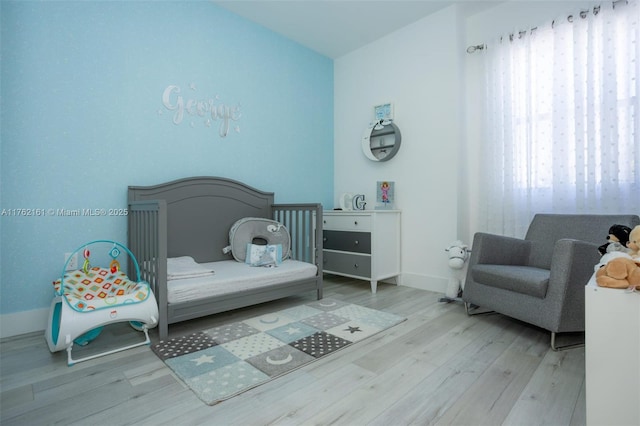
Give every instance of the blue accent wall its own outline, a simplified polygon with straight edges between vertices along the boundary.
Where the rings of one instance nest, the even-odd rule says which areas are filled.
[[[194,175],[221,176],[239,180],[262,190],[276,192],[276,202],[322,202],[326,207],[333,204],[333,61],[206,1],[163,1],[157,2],[1,1],[0,5],[1,39],[1,122],[0,207],[3,213],[0,224],[0,313],[4,314],[48,307],[53,295],[52,281],[60,276],[65,254],[94,239],[111,239],[126,243],[126,216],[109,215],[109,210],[125,209],[127,185],[149,185]],[[225,112],[239,110],[225,137],[219,136]],[[103,216],[64,216],[64,211],[107,211]],[[182,120],[174,123],[180,98],[184,106]],[[163,93],[172,85],[169,95],[167,106],[163,102]]]

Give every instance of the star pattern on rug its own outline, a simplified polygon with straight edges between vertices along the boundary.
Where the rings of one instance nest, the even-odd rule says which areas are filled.
[[[191,360],[191,361],[196,363],[198,366],[205,363],[213,363],[214,361],[214,356],[208,355],[204,355],[204,354],[197,358]]]
[[[361,332],[363,331],[359,328],[361,327],[356,327],[348,326],[348,328],[344,330],[350,332],[352,334],[356,332]]]

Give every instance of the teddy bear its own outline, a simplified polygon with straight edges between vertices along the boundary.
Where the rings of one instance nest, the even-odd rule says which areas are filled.
[[[625,257],[616,257],[608,262],[596,271],[596,282],[598,286],[603,287],[625,289],[633,287],[637,290],[640,290],[640,259],[636,260]]]
[[[629,235],[629,239],[626,245],[630,252],[631,257],[635,259],[640,259],[640,225],[636,225],[631,231]]]
[[[629,239],[629,235],[632,229],[624,225],[614,224],[609,229],[609,233],[607,237],[608,242],[597,249],[601,255],[615,251],[627,252],[630,251],[626,246]]]
[[[596,281],[598,286],[614,288],[634,288],[640,291],[640,225],[633,228],[629,234],[629,240],[626,245],[627,245],[628,252],[607,252],[602,258],[600,263],[596,267]]]

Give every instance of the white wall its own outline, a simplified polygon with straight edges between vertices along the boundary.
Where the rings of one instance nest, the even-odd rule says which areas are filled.
[[[387,180],[396,181],[396,207],[402,210],[402,284],[414,287],[444,291],[449,274],[445,247],[457,238],[459,148],[461,141],[461,105],[463,73],[461,67],[463,52],[457,6],[452,6],[393,33],[375,42],[336,60],[334,65],[335,139],[335,181],[334,185],[335,207],[339,205],[338,198],[343,192],[364,193],[368,202],[367,209],[375,208],[376,181]],[[401,150],[391,161],[378,163],[368,160],[362,153],[360,143],[364,130],[373,118],[373,106],[392,101],[395,111],[395,121],[402,133]]]

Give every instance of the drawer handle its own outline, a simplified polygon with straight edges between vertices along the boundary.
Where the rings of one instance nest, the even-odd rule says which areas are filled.
[[[356,222],[355,220],[354,223],[357,227],[358,223],[357,220]]]
[[[323,237],[323,242],[326,242],[327,241],[327,237]]]
[[[356,244],[354,245],[356,245],[360,244],[359,243],[358,239],[357,241],[356,239],[354,243]]]
[[[354,264],[354,268],[357,269],[358,268],[358,264],[356,264],[358,263]]]

